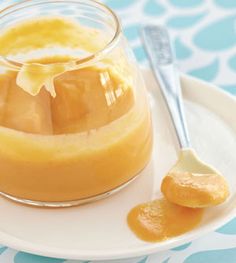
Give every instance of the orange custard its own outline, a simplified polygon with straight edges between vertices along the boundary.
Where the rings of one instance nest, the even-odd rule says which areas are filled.
[[[157,242],[165,240],[169,238],[177,236],[189,231],[196,227],[200,222],[202,218],[203,214],[203,209],[198,209],[179,206],[170,202],[163,198],[147,203],[139,205],[132,209],[128,215],[128,222],[129,226],[134,233],[141,239],[145,241],[152,242]]]
[[[150,116],[143,86],[135,92],[132,85],[142,85],[142,80],[130,81],[129,72],[120,64],[109,59],[95,66],[88,66],[81,68],[76,68],[76,63],[71,63],[69,70],[62,63],[64,59],[59,55],[37,58],[34,53],[30,61],[31,51],[47,49],[47,43],[54,44],[61,48],[65,45],[70,48],[77,48],[89,52],[93,52],[106,40],[101,37],[101,42],[97,44],[92,41],[97,32],[93,32],[82,28],[79,24],[59,18],[43,18],[21,23],[13,28],[0,32],[0,43],[6,43],[0,47],[0,55],[18,57],[22,53],[32,64],[24,65],[17,71],[7,69],[0,76],[0,191],[18,198],[39,201],[64,201],[77,200],[98,195],[107,192],[127,182],[137,175],[145,166],[149,160],[152,146],[152,137]]]

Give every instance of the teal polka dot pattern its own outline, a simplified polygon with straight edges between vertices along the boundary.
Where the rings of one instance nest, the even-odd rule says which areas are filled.
[[[175,251],[180,251],[185,249],[189,247],[192,243],[190,242],[188,243],[187,243],[181,246],[176,247],[171,250]]]
[[[217,230],[218,234],[219,233],[230,235],[236,235],[236,218],[235,218],[225,225]],[[234,86],[235,88],[236,86],[236,85]]]
[[[232,69],[235,71],[236,71],[236,55],[234,55],[234,56],[230,58],[229,63],[229,65],[231,68]]]
[[[136,0],[121,0],[117,1],[111,0],[105,0],[107,1],[103,1],[112,8],[115,9],[122,9],[126,8],[131,5],[135,3]]]
[[[141,46],[137,46],[139,47],[135,47],[134,50],[135,55],[139,62],[140,60],[141,62],[145,60],[146,58],[146,54],[144,48]]]
[[[215,3],[221,7],[226,8],[236,8],[236,1],[234,0],[215,0]]]
[[[125,36],[127,37],[127,39],[131,41],[137,39],[139,36],[139,26],[136,24],[128,26],[124,29]]]
[[[167,26],[171,28],[179,28],[177,29],[187,28],[191,27],[200,21],[207,13],[205,12],[202,13],[194,15],[184,15],[186,16],[180,15],[171,17],[167,22]]]
[[[0,255],[6,251],[7,249],[7,247],[3,246],[1,247],[0,248]]]
[[[236,45],[236,35],[235,30],[236,16],[234,15],[216,21],[203,28],[198,32],[194,38],[194,43],[200,48],[207,50],[211,52],[229,49],[230,48]]]
[[[221,85],[222,88],[229,93],[233,95],[236,95],[236,82],[235,84],[229,85]],[[235,225],[235,230],[233,227],[232,230],[235,231],[235,235],[236,233],[236,227]]]
[[[177,7],[182,8],[193,8],[202,4],[204,0],[190,0],[186,1],[174,0],[169,0],[171,4]]]
[[[15,256],[14,259],[14,263],[62,263],[66,261],[63,259],[59,259],[44,257],[30,254],[22,252],[18,252]]]
[[[191,49],[187,47],[179,37],[177,37],[174,42],[175,52],[176,54],[176,58],[182,60],[182,59],[186,59],[190,57],[193,53]]]
[[[231,94],[236,96],[236,0],[100,0],[108,5],[117,13],[121,20],[124,28],[124,32],[129,42],[140,65],[148,66],[147,58],[139,37],[139,28],[142,23],[148,23],[153,22],[165,25],[169,28],[173,42],[173,46],[176,52],[177,63],[181,71],[205,80],[210,81]],[[191,263],[236,263],[236,217],[226,225],[211,233],[197,240],[172,249],[137,259],[109,261],[108,263]],[[0,263],[95,263],[95,261],[75,261],[43,257],[13,250],[4,246],[0,247]],[[2,7],[19,0],[1,0],[0,7]],[[64,12],[68,14],[73,11],[69,8]],[[99,263],[106,263],[104,260]]]
[[[204,251],[193,254],[187,258],[184,262],[185,263],[228,263],[235,263],[236,261],[236,248],[233,248],[229,249],[224,249],[216,250]]]
[[[188,72],[191,75],[195,77],[200,78],[207,81],[212,81],[216,77],[219,70],[219,61],[220,60],[216,59],[208,65],[201,68],[198,68]]]
[[[155,0],[148,0],[144,7],[144,12],[149,15],[154,16],[162,15],[165,11],[166,10],[163,5],[162,5],[158,2]]]
[[[147,263],[148,257],[146,257],[137,262],[138,263]]]

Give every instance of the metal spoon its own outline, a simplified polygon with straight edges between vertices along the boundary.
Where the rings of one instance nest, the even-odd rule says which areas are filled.
[[[165,27],[154,25],[145,25],[142,29],[143,42],[145,46],[155,77],[158,82],[170,114],[177,136],[180,148],[179,159],[162,181],[161,189],[164,195],[169,201],[183,206],[192,207],[207,207],[219,204],[225,201],[229,195],[228,185],[224,178],[217,170],[203,162],[198,158],[196,153],[191,145],[186,123],[183,106],[180,84],[177,72],[174,65],[174,58],[170,43],[169,35]]]

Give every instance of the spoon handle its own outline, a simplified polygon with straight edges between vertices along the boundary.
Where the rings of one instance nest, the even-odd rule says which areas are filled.
[[[154,25],[147,25],[142,28],[142,32],[143,42],[147,52],[151,65],[153,71],[156,79],[159,83],[161,90],[171,116],[172,121],[174,125],[180,147],[183,148],[190,148],[190,141],[188,132],[183,108],[183,104],[181,90],[180,86],[179,77],[175,69],[174,62],[174,58],[170,43],[169,35],[165,27]]]

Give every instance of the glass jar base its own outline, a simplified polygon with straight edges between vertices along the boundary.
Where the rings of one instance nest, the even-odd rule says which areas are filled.
[[[57,208],[63,208],[76,206],[85,204],[97,201],[105,198],[111,195],[116,193],[124,188],[129,184],[136,179],[138,175],[137,175],[131,179],[127,182],[123,184],[118,187],[107,192],[103,193],[90,197],[82,199],[67,201],[54,201],[50,202],[46,201],[38,201],[26,199],[24,199],[2,192],[0,192],[0,196],[4,197],[13,201],[21,204],[26,205],[37,207]]]

